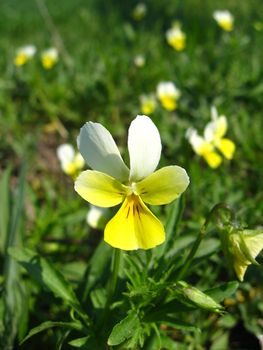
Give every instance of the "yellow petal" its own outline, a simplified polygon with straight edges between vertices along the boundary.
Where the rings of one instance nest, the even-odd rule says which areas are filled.
[[[234,142],[226,138],[224,138],[220,140],[217,145],[218,148],[225,157],[225,158],[229,160],[232,159],[236,148]]]
[[[263,248],[263,230],[244,230],[244,238],[243,236],[246,245],[252,257],[255,259],[260,252]]]
[[[14,62],[16,66],[21,66],[25,64],[28,60],[28,57],[24,54],[18,54],[15,58]]]
[[[204,154],[203,155],[203,156],[208,164],[211,168],[216,168],[221,164],[222,160],[221,156],[215,152],[213,151],[209,152],[208,152]]]
[[[146,206],[140,198],[140,197],[133,194],[127,197],[117,213],[107,224],[104,233],[104,240],[112,246],[123,250],[150,249],[164,242],[165,238],[165,232],[162,224],[152,213]]]
[[[241,280],[241,283],[244,279],[244,276],[247,269],[249,265],[250,264],[244,264],[238,260],[235,260],[234,263],[234,269],[237,276],[240,282]]]
[[[167,166],[155,172],[136,184],[136,191],[143,201],[149,204],[154,205],[160,205],[167,204],[179,197],[181,193],[185,191],[189,183],[189,178],[185,170],[178,166]]]
[[[92,204],[101,207],[111,207],[120,204],[123,200],[126,194],[126,186],[122,185],[119,181],[108,175],[97,171],[88,170],[81,173],[76,180],[75,185],[75,189],[78,194],[83,198]]]
[[[166,96],[168,97],[164,97],[160,98],[161,103],[164,108],[169,111],[172,111],[176,109],[177,107],[177,103],[176,99],[175,99],[172,97]]]

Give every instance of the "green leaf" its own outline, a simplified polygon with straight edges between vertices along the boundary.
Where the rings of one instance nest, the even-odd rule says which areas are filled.
[[[175,201],[170,206],[167,218],[165,225],[166,238],[165,242],[154,251],[155,256],[160,257],[164,255],[164,253],[170,249],[174,242],[176,232],[182,217],[183,212],[185,204],[184,196],[182,195]]]
[[[45,322],[44,322],[30,330],[30,331],[26,337],[25,337],[21,343],[21,344],[33,336],[41,332],[54,327],[60,327],[75,330],[79,330],[79,331],[83,329],[83,325],[82,327],[81,323],[73,322],[59,322],[47,321]]]
[[[69,305],[79,313],[83,314],[80,304],[73,290],[71,285],[67,282],[62,274],[54,268],[52,264],[50,263],[44,258],[40,256],[35,252],[26,248],[11,247],[8,251],[11,256],[22,265],[35,280],[42,286],[47,288],[51,291],[57,296],[61,298]]]
[[[6,234],[4,245],[4,267],[3,271],[4,279],[4,289],[5,291],[3,301],[3,325],[4,329],[0,331],[2,334],[0,348],[3,349],[8,349],[13,347],[14,340],[18,333],[20,335],[24,333],[27,326],[27,317],[28,311],[27,306],[28,300],[25,290],[25,286],[20,273],[20,269],[16,261],[11,257],[7,253],[8,248],[14,245],[19,245],[23,240],[22,236],[23,230],[20,229],[20,226],[23,213],[24,198],[26,182],[26,167],[25,162],[21,169],[18,184],[14,190],[15,194],[13,197],[14,199],[9,207],[10,202],[9,193],[9,185],[10,173],[6,173],[2,186],[6,185],[7,187],[1,194],[5,197],[4,202],[5,208],[1,207],[4,212],[2,215],[8,215],[4,219],[4,223],[2,223],[2,230],[5,230],[4,235]]]
[[[220,242],[218,239],[212,238],[208,238],[210,239],[206,239],[201,242],[199,247],[195,255],[195,259],[199,258],[203,258],[203,257],[211,254],[218,250],[218,249],[220,246]]]
[[[84,277],[83,282],[83,288],[84,290],[82,300],[86,300],[87,297],[91,289],[95,286],[99,280],[101,285],[104,279],[105,274],[105,279],[108,278],[108,275],[110,264],[109,262],[112,254],[112,248],[104,242],[102,241],[98,246],[95,251],[91,259]]]
[[[181,330],[194,331],[198,330],[199,331],[201,330],[197,327],[189,323],[183,321],[176,318],[171,315],[167,315],[163,317],[163,319],[159,322],[162,324],[164,324],[175,328]]]
[[[0,204],[0,251],[3,255],[5,248],[8,230],[9,217],[10,213],[10,192],[9,185],[10,175],[11,169],[10,168],[6,169],[2,175],[2,176],[0,184],[0,199],[1,197]]]
[[[115,325],[108,339],[108,345],[113,346],[121,344],[123,342],[128,339],[132,337],[133,334],[138,327],[140,327],[140,322],[137,314],[135,311],[131,311],[128,316],[123,319],[122,321]]]
[[[105,307],[107,300],[107,293],[105,288],[98,288],[96,289],[91,291],[90,296],[92,303],[95,309],[96,308],[102,309]]]
[[[239,285],[240,284],[236,281],[232,281],[223,284],[211,289],[206,290],[205,293],[206,294],[213,298],[216,302],[221,302],[226,298],[230,297],[237,289]]]
[[[67,343],[73,347],[79,348],[84,346],[88,343],[87,342],[90,338],[90,336],[85,336],[87,337],[83,337],[72,340],[69,342]]]

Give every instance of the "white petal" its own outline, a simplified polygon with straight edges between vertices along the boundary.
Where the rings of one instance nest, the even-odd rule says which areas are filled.
[[[75,154],[74,148],[69,144],[61,144],[57,149],[57,155],[63,167],[65,164],[65,166],[69,163],[73,161]]]
[[[132,122],[129,129],[128,140],[128,146],[130,158],[130,180],[135,181],[141,180],[153,172],[156,168],[159,163],[162,145],[158,129],[149,117],[142,115],[138,115]]]
[[[204,133],[205,140],[209,142],[214,141],[223,137],[225,134],[227,130],[227,120],[225,116],[221,116],[216,119],[208,123],[205,128]]]
[[[78,144],[79,150],[88,165],[93,169],[107,174],[119,180],[123,181],[128,179],[129,171],[127,167],[124,163],[116,144],[111,135],[109,131],[100,124],[99,123],[87,122],[81,129],[78,139]]]

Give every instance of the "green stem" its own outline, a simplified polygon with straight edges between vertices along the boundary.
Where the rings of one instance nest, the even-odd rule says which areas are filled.
[[[104,326],[107,322],[108,316],[109,318],[110,305],[113,299],[115,291],[117,286],[119,269],[121,256],[121,250],[116,248],[115,247],[114,252],[112,257],[112,261],[111,270],[112,272],[110,280],[108,286],[108,292],[107,299],[102,317],[98,325],[98,329],[99,329]]]
[[[207,217],[204,224],[201,228],[198,235],[196,240],[189,253],[183,266],[179,272],[176,278],[176,282],[182,279],[185,275],[189,267],[192,262],[195,255],[206,232],[207,228],[209,224],[217,213],[221,210],[222,212],[223,210],[228,214],[230,214],[231,219],[233,219],[233,215],[230,209],[225,204],[221,203],[219,203],[212,208]]]
[[[176,282],[182,279],[185,275],[190,265],[203,238],[205,232],[201,229],[196,240],[189,253],[183,266],[179,272],[176,278],[175,282]]]
[[[120,266],[121,250],[116,248],[114,250],[112,261],[112,273],[111,278],[109,284],[108,293],[108,297],[106,307],[108,307],[111,302],[115,292],[117,284],[118,279],[119,267]]]

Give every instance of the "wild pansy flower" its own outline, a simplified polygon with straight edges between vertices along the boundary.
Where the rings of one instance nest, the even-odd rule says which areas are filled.
[[[221,240],[223,247],[224,252],[228,260],[228,264],[232,265],[239,280],[243,281],[245,273],[247,269],[250,264],[259,265],[255,259],[260,252],[263,248],[263,230],[261,229],[254,230],[244,229],[237,229],[233,228],[231,231],[221,235]]]
[[[205,140],[205,138],[199,135],[196,129],[192,128],[189,128],[186,133],[186,137],[191,145],[195,153],[200,156],[203,157],[208,164],[211,168],[216,168],[220,165],[222,161],[222,157],[215,151],[215,148],[212,144]]]
[[[32,59],[36,52],[36,47],[33,45],[27,45],[22,47],[17,50],[16,55],[14,60],[14,64],[17,66],[21,66],[25,64],[31,59]]]
[[[89,226],[95,229],[101,228],[100,227],[102,222],[105,217],[107,210],[107,208],[97,207],[99,206],[90,205],[90,208],[87,214],[86,219],[87,222]]]
[[[226,31],[232,31],[233,29],[234,22],[234,18],[232,14],[227,10],[221,10],[223,11],[218,10],[213,13],[213,17],[219,26]]]
[[[145,16],[147,11],[147,8],[145,3],[138,3],[134,8],[132,14],[133,19],[137,21],[138,21],[142,20]]]
[[[205,140],[212,144],[215,147],[223,154],[226,159],[231,160],[233,157],[236,148],[234,142],[229,139],[224,137],[227,131],[228,125],[226,117],[224,115],[218,116],[218,114],[217,109],[213,106],[211,110],[212,121],[205,126],[204,134]]]
[[[171,111],[175,110],[177,107],[177,102],[180,97],[180,92],[177,88],[173,82],[160,82],[157,87],[157,96],[160,101],[162,105],[166,110]]]
[[[121,204],[120,208],[113,218],[108,222],[104,231],[104,240],[111,246],[125,250],[150,249],[164,242],[165,238],[165,233],[163,225],[153,214],[145,204],[156,205],[162,205],[167,204],[179,197],[181,193],[185,191],[189,183],[189,179],[185,170],[178,166],[168,166],[155,171],[160,159],[162,145],[158,129],[148,116],[139,115],[131,123],[128,134],[128,148],[130,159],[130,169],[126,166],[114,141],[108,130],[98,123],[88,122],[82,127],[78,139],[78,145],[80,152],[87,163],[93,170],[87,170],[81,173],[75,183],[75,189],[79,195],[92,204],[101,207],[111,207]]]
[[[146,115],[150,115],[151,114],[155,111],[157,106],[157,102],[155,97],[154,94],[151,94],[147,95],[142,95],[140,96],[141,112]]]
[[[175,23],[166,33],[166,37],[168,44],[174,48],[175,50],[180,51],[184,50],[184,49],[186,45],[186,37],[185,33],[181,30],[181,27],[179,23]]]
[[[220,152],[226,159],[231,160],[233,157],[235,150],[235,144],[229,139],[224,137],[226,133],[227,129],[227,120],[225,116],[219,116],[215,107],[211,108],[212,121],[207,124],[204,131],[204,137],[200,136],[196,130],[192,128],[187,130],[186,136],[190,143],[194,151],[199,155],[203,157],[211,168],[217,168],[222,162],[222,157],[217,152],[218,149]]]
[[[139,68],[142,68],[145,64],[145,57],[142,55],[137,55],[136,57],[135,55],[133,62],[134,60],[134,65]]]
[[[42,52],[41,57],[41,61],[44,68],[48,70],[49,69],[53,68],[53,66],[57,63],[58,59],[58,52],[56,48],[49,48]]]
[[[71,176],[75,178],[83,168],[85,164],[84,160],[80,153],[75,151],[71,144],[61,144],[57,149],[57,155],[61,165],[62,169],[66,174]]]

